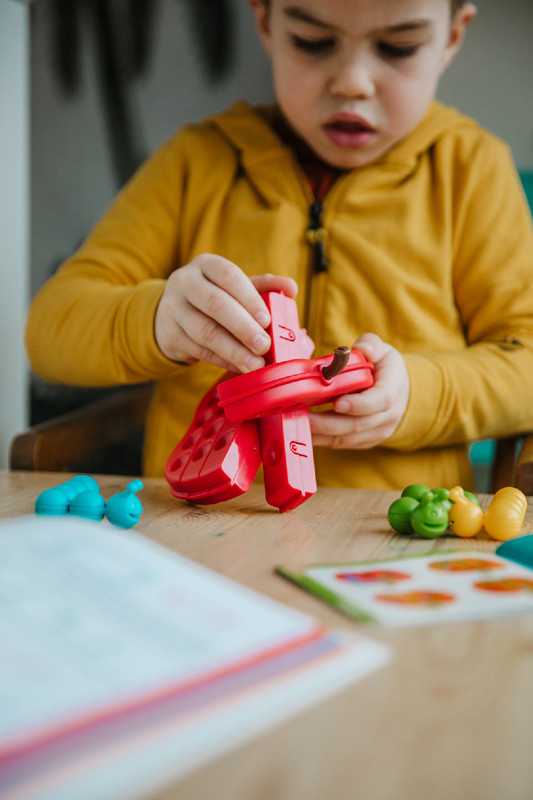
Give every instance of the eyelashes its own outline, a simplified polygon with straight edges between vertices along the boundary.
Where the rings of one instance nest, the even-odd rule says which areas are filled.
[[[294,46],[301,51],[312,54],[320,54],[325,53],[333,49],[335,45],[335,40],[331,38],[317,39],[308,39],[294,35],[291,37]]]
[[[417,53],[420,48],[420,44],[404,45],[395,45],[385,42],[380,42],[378,46],[380,53],[390,58],[398,58],[398,59],[411,57]]]
[[[300,51],[312,55],[324,55],[328,54],[334,50],[337,42],[333,38],[313,39],[309,39],[292,34],[291,39],[294,47]],[[386,42],[379,42],[377,45],[378,52],[383,56],[389,59],[400,59],[412,57],[418,52],[421,46],[420,44],[398,45]]]

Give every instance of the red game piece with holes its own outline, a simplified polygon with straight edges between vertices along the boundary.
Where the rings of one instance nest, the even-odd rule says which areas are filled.
[[[248,490],[258,470],[261,460],[258,427],[256,420],[231,423],[218,405],[218,381],[202,399],[186,434],[174,449],[166,463],[164,474],[174,496],[202,504],[210,504],[230,499]],[[222,379],[234,373],[227,373]]]

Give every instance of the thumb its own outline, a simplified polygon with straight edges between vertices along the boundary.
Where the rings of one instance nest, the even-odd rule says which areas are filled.
[[[352,346],[353,349],[357,349],[371,361],[376,362],[383,358],[388,349],[388,347],[379,336],[371,332],[367,332],[359,337]]]

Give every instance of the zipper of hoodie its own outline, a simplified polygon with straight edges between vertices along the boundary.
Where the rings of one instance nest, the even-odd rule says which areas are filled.
[[[315,276],[327,271],[327,261],[325,254],[324,243],[327,237],[327,232],[322,223],[323,204],[315,198],[310,188],[302,168],[294,155],[292,161],[295,174],[301,189],[307,212],[308,225],[304,234],[304,240],[311,249],[308,255],[308,265],[306,271],[305,301],[303,309],[303,318],[300,323],[304,329],[309,330],[310,314],[312,302],[313,286],[315,282]]]
[[[312,249],[312,275],[327,271],[328,266],[324,248],[324,242],[327,236],[327,232],[323,225],[322,220],[323,206],[321,201],[315,200],[310,204],[309,215],[309,226],[306,231],[305,236]]]
[[[340,176],[326,194],[323,201],[318,201],[313,195],[301,166],[297,159],[293,156],[293,166],[302,191],[307,209],[308,226],[305,232],[305,240],[310,248],[307,272],[307,283],[303,313],[302,326],[309,331],[310,314],[313,301],[314,287],[317,278],[328,271],[328,262],[325,250],[325,243],[328,237],[328,231],[323,222],[324,204],[331,205],[331,194],[335,195],[339,185],[343,183],[347,177],[346,175]]]

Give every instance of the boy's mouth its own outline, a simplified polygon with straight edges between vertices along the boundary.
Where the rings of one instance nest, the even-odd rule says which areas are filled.
[[[358,116],[342,113],[333,116],[324,124],[323,129],[326,134],[331,141],[338,146],[356,149],[363,147],[368,144],[377,131],[363,118]]]

